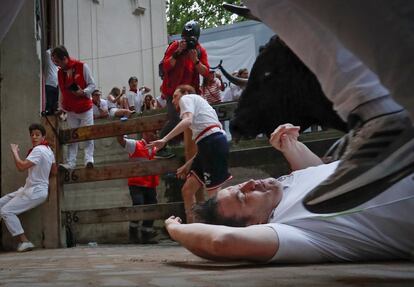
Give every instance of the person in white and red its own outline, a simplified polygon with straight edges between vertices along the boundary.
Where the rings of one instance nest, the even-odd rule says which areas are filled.
[[[22,252],[31,250],[35,247],[26,236],[18,216],[24,212],[29,210],[39,205],[45,201],[48,196],[49,176],[57,173],[54,154],[46,140],[46,130],[41,124],[30,124],[29,129],[32,147],[28,152],[26,158],[21,159],[19,153],[19,146],[16,144],[10,144],[13,157],[17,170],[22,172],[28,171],[28,175],[25,185],[16,191],[6,194],[0,198],[0,220],[3,219],[6,226],[11,234],[18,242],[17,252]]]
[[[150,175],[148,176],[141,176],[128,178],[128,185],[133,205],[156,204],[157,200],[156,188],[159,184],[159,175]],[[122,136],[118,136],[117,139],[119,143],[125,150],[129,154],[129,158],[141,161],[153,160],[156,153],[156,148],[147,148],[146,144],[157,138],[154,132],[142,132],[142,140],[127,139]],[[158,243],[154,238],[156,234],[153,228],[153,220],[142,220],[142,226],[139,226],[139,221],[131,221],[129,228],[129,237],[132,243],[153,244]]]
[[[58,73],[58,81],[61,94],[60,101],[60,110],[67,112],[67,123],[70,128],[75,128],[92,125],[94,124],[93,111],[93,105],[91,96],[95,88],[95,83],[87,64],[70,57],[67,50],[64,46],[58,46],[53,49],[51,54],[52,60],[59,68]],[[65,163],[60,165],[66,169],[74,169],[76,165],[76,159],[78,148],[78,143],[68,144],[68,155]],[[85,141],[85,166],[89,168],[93,168],[93,161],[94,144],[93,140]]]
[[[217,75],[212,69],[209,73],[208,77],[204,78],[202,84],[200,88],[201,92],[201,96],[208,101],[209,104],[213,104],[220,103],[221,101],[221,96],[222,90],[223,92],[225,88],[221,78],[221,76],[218,72]]]
[[[196,142],[198,150],[196,155],[177,170],[177,176],[182,179],[186,179],[185,183],[182,189],[182,194],[186,215],[187,223],[193,222],[192,209],[195,202],[195,194],[200,188],[205,187],[209,196],[213,196],[217,192],[224,182],[232,178],[228,170],[228,164],[229,148],[226,136],[215,111],[208,103],[205,99],[195,93],[194,88],[188,85],[179,85],[175,91],[173,97],[173,103],[180,114],[181,120],[174,129],[161,139],[152,142],[147,146],[161,149],[170,140],[176,136],[184,132],[187,128],[191,128],[194,141]]]

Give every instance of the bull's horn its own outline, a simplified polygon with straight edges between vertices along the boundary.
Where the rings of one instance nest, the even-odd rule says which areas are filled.
[[[240,6],[232,4],[227,3],[223,3],[222,5],[224,9],[225,9],[230,12],[238,15],[247,19],[253,20],[261,22],[262,21],[251,13],[250,9],[244,6]]]
[[[247,85],[248,79],[237,77],[230,74],[223,68],[221,64],[222,64],[222,59],[219,64],[216,68],[220,69],[220,70],[227,79],[232,83],[243,88]]]

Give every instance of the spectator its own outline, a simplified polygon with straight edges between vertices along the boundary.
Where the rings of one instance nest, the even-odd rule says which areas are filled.
[[[94,119],[98,119],[107,118],[109,114],[108,109],[108,104],[107,100],[103,99],[101,99],[101,96],[102,94],[100,90],[96,90],[92,93],[93,109],[93,113]]]
[[[151,91],[152,90],[147,87],[143,86],[138,90],[138,78],[134,76],[129,78],[128,82],[130,89],[126,94],[127,101],[129,109],[132,111],[137,110],[139,111],[143,103],[143,95]]]
[[[128,179],[128,184],[133,205],[156,204],[157,200],[156,188],[159,183],[159,175],[147,176],[133,177]],[[142,140],[125,139],[123,135],[117,137],[119,143],[125,150],[129,154],[129,158],[142,161],[153,160],[156,152],[156,148],[146,148],[147,143],[156,139],[154,132],[142,132]],[[129,232],[130,240],[135,243],[151,244],[156,243],[155,234],[153,227],[153,220],[144,220],[141,227],[139,229],[139,222],[137,221],[130,222]]]
[[[135,112],[130,110],[129,110],[126,97],[124,96],[126,91],[126,89],[124,86],[121,93],[121,90],[117,87],[113,87],[107,97],[108,107],[109,111],[109,115],[111,118],[120,117],[118,118],[125,117],[129,117]]]
[[[45,111],[47,115],[51,115],[55,113],[58,109],[58,102],[59,94],[57,74],[58,72],[58,68],[53,62],[51,58],[51,49],[46,49],[45,70],[45,86],[46,100]]]
[[[198,41],[200,34],[200,25],[193,20],[186,23],[183,28],[180,41],[176,41],[171,43],[166,52],[163,61],[163,65],[164,75],[161,87],[162,94],[167,102],[167,121],[160,133],[160,136],[163,137],[169,133],[177,124],[180,120],[179,116],[172,102],[172,96],[177,87],[184,84],[192,86],[199,95],[199,78],[201,74],[204,78],[208,75],[209,67],[206,50],[200,45]],[[157,157],[162,157],[166,158],[175,156],[164,149],[157,152]]]
[[[95,88],[95,84],[87,64],[73,58],[69,57],[68,52],[64,46],[57,46],[51,53],[53,62],[59,67],[58,74],[58,81],[61,94],[60,100],[60,111],[65,111],[67,115],[67,123],[70,128],[77,128],[79,127],[93,125],[94,123],[91,95]],[[69,169],[75,168],[78,149],[78,143],[73,143],[68,145],[68,155],[65,163],[60,165],[62,168]],[[85,166],[89,168],[93,167],[94,140],[89,140],[85,142],[85,154],[84,158]]]
[[[208,76],[203,79],[203,82],[201,88],[200,86],[201,96],[205,99],[206,99],[209,104],[213,104],[220,103],[221,101],[221,92],[224,91],[224,85],[222,81],[221,76],[218,72],[217,74],[212,70],[211,70],[208,75]]]
[[[223,102],[230,101],[238,101],[244,89],[241,87],[237,85],[231,84],[230,83],[228,87],[222,94],[222,100]],[[241,78],[248,79],[249,75],[248,69],[244,68],[232,73],[232,75]]]
[[[153,95],[148,94],[146,95],[145,95],[143,104],[141,108],[141,112],[148,110],[152,110],[157,109],[157,104],[156,100],[151,96]]]
[[[25,234],[20,221],[18,215],[39,205],[47,199],[48,193],[49,178],[50,174],[56,174],[57,172],[54,155],[45,138],[46,134],[45,128],[39,124],[32,124],[29,128],[30,138],[31,136],[32,147],[27,154],[26,159],[22,160],[19,155],[19,146],[16,144],[10,144],[13,157],[16,166],[19,171],[28,171],[28,176],[24,187],[20,187],[17,191],[7,194],[0,198],[0,216],[4,221],[11,235],[17,239],[18,243],[17,251],[22,252],[31,250],[35,247],[28,239]]]

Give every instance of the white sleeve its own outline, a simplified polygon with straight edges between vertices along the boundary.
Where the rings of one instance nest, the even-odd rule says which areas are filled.
[[[108,101],[104,99],[101,99],[101,109],[105,111],[108,111]]]
[[[84,90],[84,91],[89,98],[91,98],[92,93],[96,88],[96,86],[94,80],[92,76],[89,68],[87,64],[85,63],[84,62],[83,69],[83,73],[85,81],[87,85],[87,86]]]
[[[35,164],[36,166],[40,162],[43,155],[43,153],[40,148],[36,148],[35,146],[31,152],[26,159]]]
[[[132,139],[125,139],[126,143],[124,149],[129,154],[133,154],[135,151],[136,145],[135,143],[136,141]]]
[[[279,243],[279,247],[276,253],[273,258],[269,260],[270,262],[287,263],[311,263],[322,262],[326,261],[326,259],[316,246],[303,230],[289,225],[277,223],[271,223],[266,225],[274,230],[278,237]]]
[[[190,97],[182,96],[179,101],[180,109],[180,118],[184,113],[189,112],[194,115],[195,111],[195,107],[193,99]]]

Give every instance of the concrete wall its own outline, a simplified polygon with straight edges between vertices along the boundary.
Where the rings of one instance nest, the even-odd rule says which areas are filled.
[[[138,77],[140,85],[145,85],[153,89],[153,94],[158,95],[161,82],[158,76],[158,64],[162,57],[167,44],[167,33],[164,0],[101,0],[97,1],[87,0],[62,0],[63,14],[63,43],[68,49],[70,55],[88,63],[98,87],[102,90],[105,96],[113,86],[128,86],[127,82],[129,77],[134,75]],[[137,12],[140,8],[145,9],[142,15]]]
[[[10,142],[19,144],[21,157],[25,156],[27,151],[31,145],[28,130],[30,123],[40,121],[39,114],[41,102],[41,96],[40,57],[37,51],[37,42],[35,38],[34,1],[26,1],[8,33],[0,45],[0,60],[1,86],[0,91],[1,109],[0,113],[1,121],[1,195],[6,194],[16,190],[25,183],[26,172],[21,173],[16,170],[10,150]],[[20,217],[27,235],[37,246],[41,241],[41,216],[40,207],[26,213]],[[3,223],[2,228],[2,235],[3,247],[7,249],[12,248],[14,245]]]

